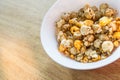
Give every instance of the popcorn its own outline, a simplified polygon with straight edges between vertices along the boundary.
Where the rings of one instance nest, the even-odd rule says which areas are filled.
[[[80,30],[77,26],[73,26],[73,28],[72,26],[70,30],[71,32],[72,33],[74,34],[74,32],[76,32]]]
[[[87,35],[94,32],[93,31],[91,28],[92,27],[87,26],[81,26],[81,27],[80,31],[82,35]]]
[[[105,52],[111,52],[113,50],[114,46],[112,42],[113,41],[104,41],[102,44],[102,50]]]
[[[105,26],[110,23],[112,19],[111,19],[107,17],[103,17],[99,19],[99,25],[103,27],[104,26]]]
[[[86,26],[92,26],[94,22],[91,20],[85,20],[84,23]]]
[[[78,40],[75,40],[74,42],[74,46],[77,50],[81,50],[80,49],[83,44],[82,41]]]
[[[115,18],[116,12],[114,9],[110,8],[108,4],[104,3],[102,4],[101,3],[99,10],[96,6],[92,7],[89,7],[91,6],[87,5],[79,10],[78,12],[65,13],[61,18],[56,24],[57,35],[58,47],[59,51],[68,57],[79,62],[85,63],[89,63],[98,61],[106,58],[111,55],[113,50],[119,46],[120,42],[120,19],[119,17]]]
[[[120,32],[115,32],[113,35],[114,38],[119,39],[120,39]]]
[[[64,23],[65,25],[65,20],[63,19],[59,20],[57,23],[57,27],[60,28],[61,28]]]

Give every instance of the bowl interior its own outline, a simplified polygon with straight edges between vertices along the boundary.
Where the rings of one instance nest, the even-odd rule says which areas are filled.
[[[68,58],[61,54],[58,50],[56,38],[55,31],[55,22],[60,19],[61,14],[65,12],[76,11],[78,10],[86,4],[88,4],[98,6],[102,3],[107,3],[112,7],[117,10],[120,15],[120,4],[119,6],[120,0],[114,1],[116,0],[58,0],[49,10],[44,18],[41,29],[41,40],[43,47],[48,55],[56,62],[66,67],[74,69],[82,69],[80,70],[93,69],[98,68],[106,65],[110,63],[111,63],[119,58],[120,58],[120,47],[115,50],[113,54],[109,57],[103,60],[97,61],[99,62],[87,63],[80,63]]]

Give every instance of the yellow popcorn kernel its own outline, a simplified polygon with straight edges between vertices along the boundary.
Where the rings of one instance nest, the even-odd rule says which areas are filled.
[[[120,21],[120,17],[118,17],[117,16],[116,21]]]
[[[77,50],[81,50],[80,49],[83,44],[80,40],[75,40],[74,42],[74,46]]]
[[[120,39],[120,32],[116,32],[113,34],[113,38]]]
[[[88,62],[88,57],[86,55],[83,59],[83,62]]]
[[[70,19],[69,22],[71,24],[73,24],[79,27],[83,26],[82,25],[82,23],[77,21],[76,18],[72,18],[74,19]]]
[[[90,26],[92,26],[94,22],[91,20],[86,20],[84,21],[85,25]]]
[[[117,30],[118,31],[120,32],[120,25]]]
[[[75,57],[75,56],[71,54],[70,57],[72,59],[76,58]]]
[[[105,26],[111,22],[111,19],[107,17],[102,17],[101,19],[100,17],[99,24],[101,26]]]
[[[75,22],[71,19],[70,21],[69,19],[69,23],[72,24]]]
[[[92,61],[94,62],[98,61],[98,58],[93,58]]]
[[[101,60],[101,56],[99,54],[98,57],[92,59],[93,62],[95,62],[99,60]]]
[[[120,25],[120,21],[116,21],[116,24],[119,25]]]
[[[118,41],[114,41],[114,46],[117,47],[119,46],[119,42]]]
[[[117,31],[120,31],[120,21],[116,21],[117,29]]]
[[[70,19],[69,22],[71,24],[75,24],[77,22],[76,18],[72,18],[74,19]]]
[[[81,30],[76,26],[72,26],[74,27],[71,27],[70,31],[72,32],[70,33],[73,33]]]
[[[67,49],[61,44],[60,44],[59,49],[60,52],[63,52]]]
[[[70,53],[67,51],[65,51],[65,55],[68,56],[70,56]]]
[[[99,60],[98,58],[93,58],[92,61],[95,62]]]
[[[100,54],[99,56],[98,54],[98,60],[102,59],[101,58]]]
[[[84,25],[85,25],[83,21],[78,21],[80,22],[75,22],[75,25],[79,27],[83,26]]]
[[[81,27],[81,23],[80,22],[76,22],[75,24],[76,26]]]

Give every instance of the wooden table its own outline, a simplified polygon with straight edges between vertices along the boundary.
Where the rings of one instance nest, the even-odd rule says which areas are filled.
[[[0,80],[120,80],[120,60],[117,61],[105,67],[99,69],[86,71],[80,71],[69,69],[66,68],[59,65],[50,59],[44,51],[40,42],[40,35],[39,37],[40,30],[40,26],[44,16],[46,12],[50,7],[56,0],[0,0]]]

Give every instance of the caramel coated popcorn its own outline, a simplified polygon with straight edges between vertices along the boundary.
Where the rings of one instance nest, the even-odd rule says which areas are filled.
[[[104,59],[108,57],[112,54],[113,50],[119,46],[120,42],[120,17],[116,17],[117,13],[117,11],[111,7],[106,3],[102,3],[98,8],[95,6],[86,5],[78,11],[76,12],[63,13],[60,20],[56,22],[56,32],[58,44],[58,50],[66,56],[70,58],[79,62],[86,63],[95,62]]]

